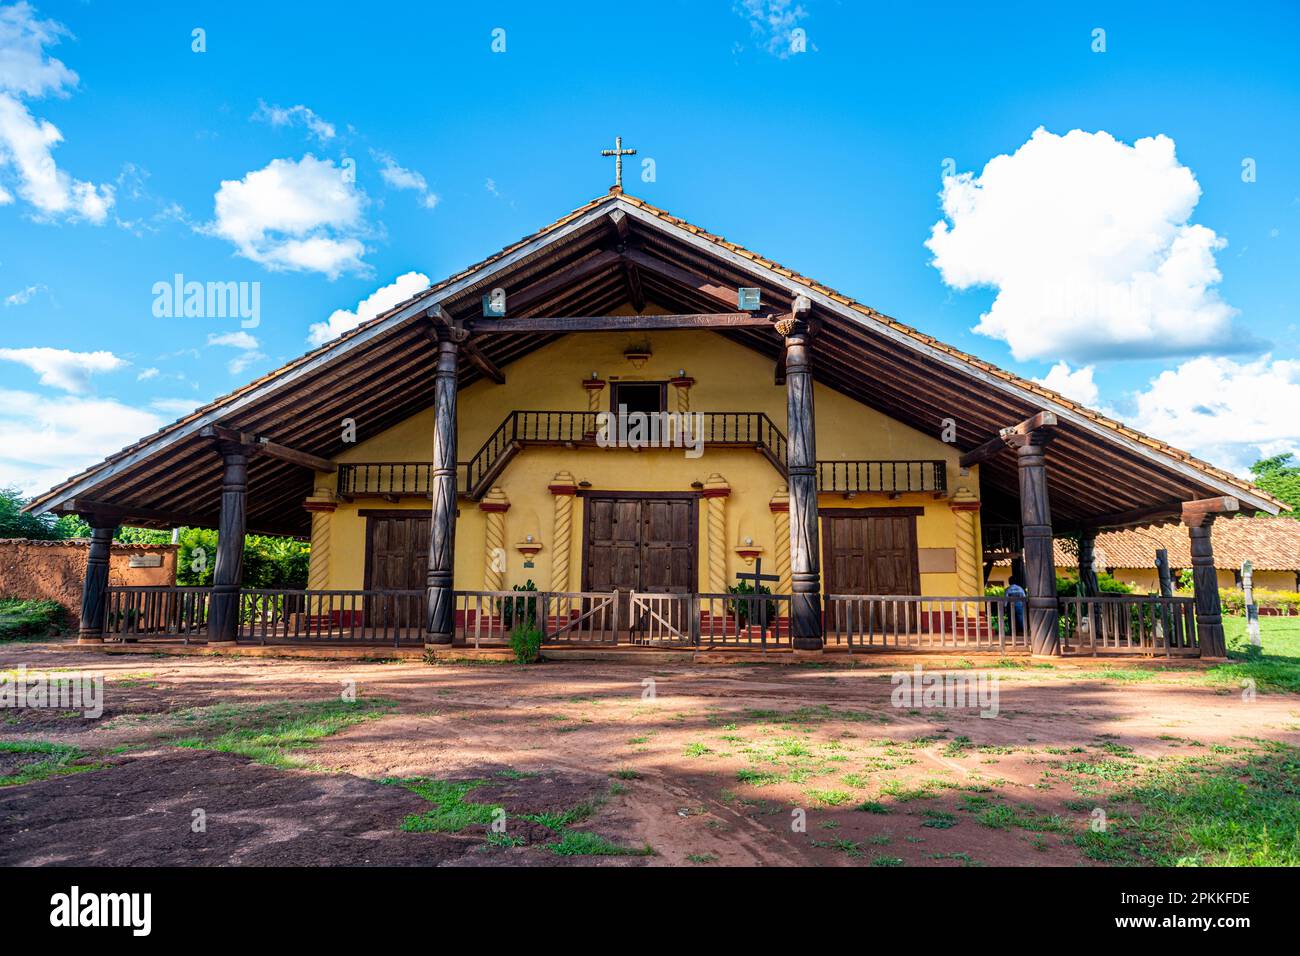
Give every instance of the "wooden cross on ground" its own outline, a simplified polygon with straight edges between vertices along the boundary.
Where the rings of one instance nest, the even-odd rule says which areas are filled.
[[[767,600],[762,594],[760,590],[764,582],[779,582],[779,575],[763,574],[761,568],[761,558],[756,558],[753,573],[738,572],[736,576],[739,583],[751,582],[756,603],[758,604],[758,616],[762,635],[765,642],[768,627]]]
[[[602,151],[601,156],[614,156],[616,159],[616,180],[615,187],[621,190],[623,165],[623,156],[636,154],[636,149],[623,149],[621,136],[616,136],[616,147],[611,150],[607,149]]]

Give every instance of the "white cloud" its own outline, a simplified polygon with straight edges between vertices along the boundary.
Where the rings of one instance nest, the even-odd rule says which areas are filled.
[[[21,100],[49,95],[66,96],[79,80],[76,73],[44,50],[70,35],[64,26],[52,20],[38,20],[34,9],[26,2],[0,8],[0,172],[13,180],[15,192],[36,209],[36,219],[82,219],[102,224],[115,199],[112,186],[75,179],[56,165],[51,150],[63,140],[62,132],[50,122],[35,117]],[[0,186],[0,206],[14,202],[12,191]]]
[[[1014,154],[993,157],[979,176],[969,173],[945,177],[942,198],[945,219],[935,224],[927,244],[945,283],[960,290],[984,285],[998,289],[997,297],[974,331],[1008,342],[1016,359],[1063,357],[1077,362],[1099,357],[1178,355],[1230,347],[1233,309],[1219,297],[1215,252],[1227,244],[1208,227],[1188,223],[1202,192],[1192,172],[1177,162],[1174,142],[1163,134],[1126,145],[1105,132],[1072,131],[1061,137],[1040,128]]]
[[[254,350],[242,352],[227,362],[227,369],[230,374],[239,374],[255,363],[266,359],[267,355],[259,351]]]
[[[30,285],[11,294],[4,299],[4,304],[6,307],[26,305],[38,292],[47,290],[44,285]]]
[[[150,380],[156,378],[160,375],[160,370],[155,367],[150,367],[143,370],[137,374],[137,381],[141,381]]]
[[[310,325],[307,341],[314,346],[318,346],[371,319],[429,287],[430,281],[426,275],[412,271],[397,277],[391,284],[381,287],[359,302],[355,310],[336,309],[325,322]]]
[[[788,0],[737,0],[733,7],[736,13],[748,20],[752,33],[765,51],[781,59],[786,59],[795,53],[794,30],[801,29],[798,24],[808,16],[808,12],[802,4]],[[816,46],[808,42],[807,48],[814,51]]]
[[[259,350],[260,346],[256,337],[245,331],[235,331],[221,334],[208,333],[207,346],[228,347],[241,350],[240,354],[227,361],[227,369],[232,374],[239,374],[256,362],[266,359],[266,355]]]
[[[203,403],[189,398],[179,398],[175,399],[163,398],[155,398],[150,401],[150,407],[167,414],[172,415],[178,418],[187,415]]]
[[[209,333],[207,337],[207,346],[223,346],[247,350],[256,349],[260,346],[256,337],[245,331],[237,331],[223,334]]]
[[[1090,407],[1097,407],[1099,400],[1099,390],[1093,379],[1094,366],[1089,365],[1072,371],[1067,361],[1060,361],[1051,368],[1046,376],[1035,381],[1065,396]]]
[[[1248,465],[1257,459],[1289,451],[1300,455],[1300,368],[1300,360],[1274,360],[1267,355],[1253,361],[1238,362],[1226,357],[1198,356],[1158,375],[1134,398],[1136,412],[1127,418],[1134,427],[1245,477]]]
[[[110,399],[86,399],[69,396],[52,397],[25,391],[0,390],[0,433],[6,438],[0,449],[0,486],[16,485],[24,494],[31,495],[45,490],[159,428],[164,422],[157,414]]]
[[[38,20],[35,9],[27,2],[20,2],[11,6],[0,8],[0,89],[28,97],[40,97],[50,93],[63,95],[66,88],[76,86],[78,76],[61,61],[46,54],[45,47],[57,45],[63,37],[72,36],[67,28],[54,20]]]
[[[367,229],[362,214],[368,198],[354,183],[350,170],[308,154],[300,160],[275,159],[264,168],[247,173],[243,179],[223,181],[215,196],[215,220],[206,230],[235,244],[238,254],[274,270],[317,271],[334,278],[346,271],[364,271],[362,237]]]
[[[97,373],[116,371],[130,364],[108,351],[82,352],[46,347],[0,348],[0,360],[12,361],[26,366],[38,374],[40,383],[75,393],[82,393],[88,388],[90,376]]]
[[[421,204],[428,209],[434,209],[440,201],[440,196],[430,191],[425,177],[417,171],[401,167],[393,157],[383,152],[372,150],[372,156],[381,166],[381,176],[385,183],[394,189],[415,191]]]
[[[301,104],[286,108],[275,105],[269,105],[259,99],[258,108],[251,117],[254,120],[267,122],[276,127],[298,124],[304,125],[312,136],[322,143],[334,138],[336,134],[335,127],[306,106]]]

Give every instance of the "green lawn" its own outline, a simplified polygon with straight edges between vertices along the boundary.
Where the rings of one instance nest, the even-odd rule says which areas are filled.
[[[1261,647],[1256,649],[1249,644],[1244,616],[1224,616],[1224,625],[1231,663],[1212,668],[1207,674],[1213,679],[1240,685],[1241,680],[1252,679],[1260,690],[1286,691],[1300,693],[1300,617],[1260,617]]]

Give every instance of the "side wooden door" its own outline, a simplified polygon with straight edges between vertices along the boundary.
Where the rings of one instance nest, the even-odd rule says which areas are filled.
[[[392,511],[363,513],[366,520],[366,549],[364,587],[368,590],[425,590],[427,578],[430,515],[418,512]],[[376,627],[387,625],[406,627],[419,626],[422,616],[419,610],[423,602],[403,598],[388,600],[370,600],[366,613],[367,623]]]

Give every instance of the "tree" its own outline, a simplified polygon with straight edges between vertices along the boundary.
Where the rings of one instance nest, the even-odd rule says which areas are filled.
[[[89,528],[74,515],[66,515],[57,519],[51,514],[35,515],[20,511],[28,501],[17,488],[0,488],[0,538],[25,538],[41,540],[56,540],[82,536],[89,533]]]
[[[1250,469],[1255,483],[1258,487],[1287,503],[1290,508],[1282,514],[1289,517],[1300,517],[1300,465],[1293,464],[1293,454],[1287,453],[1263,459],[1251,465]]]

